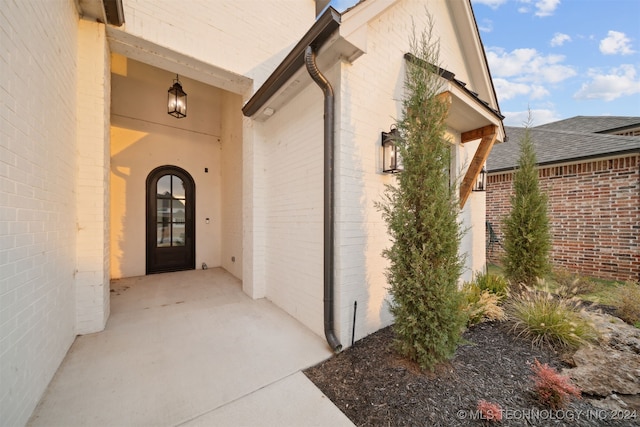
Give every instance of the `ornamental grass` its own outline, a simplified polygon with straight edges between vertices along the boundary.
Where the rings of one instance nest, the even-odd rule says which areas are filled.
[[[552,348],[573,349],[597,338],[596,330],[582,314],[583,309],[576,298],[566,298],[552,295],[547,289],[539,290],[525,287],[522,291],[511,296],[505,306],[508,317],[514,322],[513,330],[519,335],[530,339],[535,346],[541,347],[548,346]]]

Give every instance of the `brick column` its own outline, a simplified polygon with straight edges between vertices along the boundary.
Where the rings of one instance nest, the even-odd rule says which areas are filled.
[[[109,168],[110,78],[109,50],[107,44],[104,24],[80,20],[78,34],[77,142],[77,164],[78,176],[76,188],[77,202],[77,254],[75,283],[76,289],[76,331],[79,335],[103,330],[110,312],[109,279]]]

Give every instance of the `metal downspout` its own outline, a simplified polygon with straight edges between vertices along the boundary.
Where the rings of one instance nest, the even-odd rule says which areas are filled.
[[[312,78],[323,91],[324,95],[324,330],[326,339],[331,348],[337,353],[343,348],[334,332],[334,141],[335,119],[334,96],[333,88],[327,79],[318,70],[315,60],[316,56],[312,47],[308,46],[305,51],[305,62],[307,70]]]

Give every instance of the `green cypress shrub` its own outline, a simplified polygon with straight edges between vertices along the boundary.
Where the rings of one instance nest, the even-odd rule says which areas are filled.
[[[549,255],[551,248],[551,239],[550,228],[547,210],[547,197],[539,187],[536,155],[530,131],[531,117],[525,127],[525,131],[520,143],[520,154],[517,168],[513,177],[514,189],[511,199],[511,211],[505,218],[503,223],[504,237],[503,242],[505,253],[503,261],[505,274],[513,286],[525,285],[534,286],[538,278],[544,278],[551,270],[550,266]]]
[[[418,61],[408,61],[403,104],[403,119],[396,122],[401,138],[399,148],[403,161],[404,171],[397,175],[396,185],[387,185],[382,202],[378,205],[387,224],[392,244],[383,254],[391,262],[386,273],[392,298],[391,310],[395,317],[396,347],[401,354],[418,363],[422,368],[433,369],[434,365],[452,356],[459,343],[466,318],[461,309],[462,301],[457,285],[462,269],[462,260],[459,254],[461,231],[457,221],[458,207],[455,187],[450,184],[451,143],[445,137],[445,121],[447,107],[437,96],[441,89],[440,79],[434,64],[438,64],[439,44],[432,39],[432,24],[431,19],[428,29],[411,40],[411,51]]]

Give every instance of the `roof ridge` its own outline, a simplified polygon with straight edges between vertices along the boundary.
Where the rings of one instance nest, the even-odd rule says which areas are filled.
[[[538,125],[532,127],[539,127],[548,125],[576,119],[581,118],[588,119],[592,119],[596,118],[601,119],[636,119],[640,122],[640,116],[628,115],[630,116],[620,115],[578,115],[569,117],[551,122],[545,123]]]

